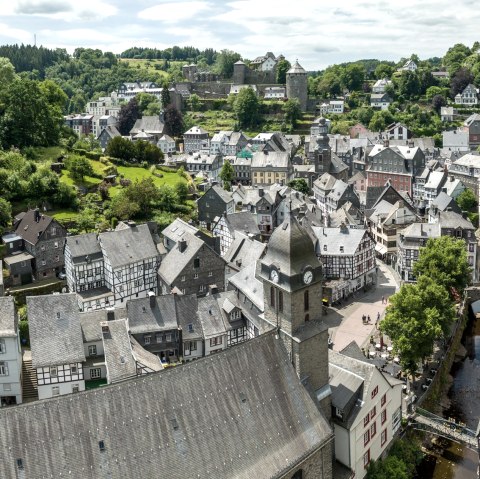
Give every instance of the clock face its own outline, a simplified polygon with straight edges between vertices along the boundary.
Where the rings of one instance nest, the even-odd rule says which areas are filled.
[[[309,284],[312,282],[313,278],[313,272],[309,270],[308,270],[304,273],[303,278],[303,280],[305,284]]]
[[[279,279],[279,275],[277,271],[276,270],[272,270],[270,274],[270,278],[273,282],[277,283]]]

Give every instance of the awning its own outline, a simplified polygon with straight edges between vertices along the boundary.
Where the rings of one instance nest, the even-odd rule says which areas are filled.
[[[382,243],[376,243],[375,250],[376,251],[382,255],[387,253],[387,248],[386,246],[381,244]]]

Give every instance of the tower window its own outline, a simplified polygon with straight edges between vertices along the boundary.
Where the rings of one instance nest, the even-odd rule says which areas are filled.
[[[278,300],[278,308],[279,312],[283,312],[283,292],[281,291],[279,291]]]
[[[304,311],[308,311],[309,309],[309,292],[307,289],[304,293]]]
[[[271,307],[275,307],[275,290],[273,286],[271,286],[270,291],[270,305]]]

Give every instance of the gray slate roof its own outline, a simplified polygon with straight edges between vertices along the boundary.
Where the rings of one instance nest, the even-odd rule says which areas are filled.
[[[206,340],[212,337],[218,336],[226,333],[227,328],[227,324],[225,324],[221,308],[217,300],[218,294],[208,295],[198,299],[198,309],[197,314],[202,325],[204,336]]]
[[[109,383],[112,383],[130,378],[136,375],[137,368],[133,355],[130,339],[127,328],[127,319],[121,319],[102,323],[108,325],[109,333],[103,333],[103,344],[105,355],[105,360],[107,371],[107,378]]]
[[[5,297],[0,297],[0,337],[16,337],[16,316],[13,296],[9,296]],[[0,272],[1,275],[1,269]]]
[[[77,302],[75,293],[57,294],[39,296],[31,296],[26,299],[29,323],[30,338],[33,368],[59,365],[85,361],[85,357]]]
[[[259,230],[255,216],[251,213],[246,211],[244,212],[238,212],[226,215],[226,221],[232,231],[239,231],[249,233],[255,235],[260,235],[260,230]]]
[[[0,449],[0,478],[16,477],[16,460],[22,458],[27,478],[64,477],[99,479],[107,476],[111,479],[167,477],[175,478],[198,477],[212,479],[266,477],[283,477],[289,469],[332,439],[331,429],[298,379],[280,339],[275,339],[275,333],[269,333],[218,354],[181,366],[98,389],[0,410],[0,443],[10,445]],[[99,440],[104,442],[105,450],[100,453]]]
[[[196,294],[192,294],[190,295],[176,295],[175,297],[177,317],[178,326],[182,328],[182,337],[184,341],[203,339],[203,332],[201,323],[197,315],[198,303]]]
[[[237,273],[229,278],[229,283],[230,283],[244,293],[249,299],[259,310],[263,311],[264,306],[263,289],[263,283],[256,278],[256,263],[250,263],[249,265],[244,267]]]
[[[100,233],[100,241],[104,255],[108,257],[111,265],[115,269],[131,263],[139,262],[148,259],[158,257],[158,253],[147,224],[142,224],[125,229],[110,232]]]
[[[318,241],[317,253],[323,256],[350,256],[354,255],[367,232],[365,229],[351,228],[344,228],[342,233],[342,228],[312,227],[312,229]],[[327,251],[324,250],[324,245],[327,245]],[[343,252],[340,251],[340,246],[343,246]]]
[[[266,248],[266,244],[249,238],[245,233],[236,232],[235,237],[226,253],[225,252],[224,258],[227,263],[233,263],[237,268],[244,267],[249,264],[253,263],[261,257]]]
[[[143,130],[148,133],[162,134],[164,130],[164,123],[160,120],[159,116],[143,116],[141,119],[137,119],[133,127],[130,131],[130,135],[135,135],[139,133]]]
[[[155,372],[164,369],[159,357],[156,355],[144,349],[136,340],[133,336],[129,336],[132,351],[133,359],[140,364],[150,369],[149,373],[150,372]]]
[[[74,236],[69,236],[65,239],[71,254],[73,263],[84,262],[87,255],[92,260],[102,258],[102,252],[100,244],[97,238],[97,233],[88,233]]]
[[[54,221],[52,217],[39,213],[40,217],[39,222],[35,221],[35,210],[28,210],[22,217],[21,221],[17,226],[15,232],[20,236],[26,241],[31,244],[35,245],[41,237],[43,233],[48,227],[52,221]]]
[[[173,330],[171,329],[177,329],[177,325],[175,303],[175,295],[164,295],[162,296],[153,296],[146,298],[140,298],[131,300],[127,302],[127,314],[130,330],[134,334],[140,334],[148,332]]]

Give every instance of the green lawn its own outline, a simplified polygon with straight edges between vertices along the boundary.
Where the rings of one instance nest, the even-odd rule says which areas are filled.
[[[72,179],[70,175],[70,172],[65,169],[63,169],[59,180],[71,186],[82,186],[89,189],[97,185],[103,181],[101,179],[87,176],[85,176],[82,182],[78,182]]]

